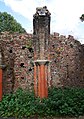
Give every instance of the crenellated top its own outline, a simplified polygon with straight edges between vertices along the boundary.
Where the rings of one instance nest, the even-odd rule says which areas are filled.
[[[7,32],[1,32],[0,35],[0,44],[2,40],[3,41],[9,41],[9,42],[14,40],[15,37],[17,41],[18,40],[25,39],[23,40],[27,39],[31,39],[32,41],[33,37],[33,34],[25,33],[21,34],[23,33],[16,33],[18,32],[13,33]],[[50,34],[50,39],[54,38],[54,40],[58,40],[58,41],[62,40],[62,42],[65,38],[65,41],[73,42],[80,45],[84,45],[82,44],[78,41],[78,40],[73,37],[75,36],[69,35],[67,37],[63,35],[58,34],[60,33],[55,32],[52,34]]]

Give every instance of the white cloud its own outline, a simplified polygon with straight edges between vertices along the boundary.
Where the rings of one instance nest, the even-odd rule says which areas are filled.
[[[80,37],[80,34],[81,28],[78,27],[81,25],[80,19],[79,21],[79,18],[84,11],[84,0],[4,0],[4,2],[7,6],[11,7],[12,10],[22,15],[27,18],[30,22],[32,22],[33,16],[33,15],[35,12],[36,7],[41,6],[42,6],[46,5],[51,13],[51,32],[54,31],[64,34],[72,34],[76,36],[76,37]],[[82,37],[84,37],[83,33],[82,35],[81,33]],[[83,28],[82,29],[83,31]]]

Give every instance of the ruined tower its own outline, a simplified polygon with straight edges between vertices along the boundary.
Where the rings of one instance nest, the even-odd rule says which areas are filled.
[[[49,51],[50,45],[50,13],[47,8],[46,6],[44,7],[40,7],[36,8],[36,12],[33,17],[33,36],[34,52],[34,88],[36,96],[39,96],[41,98],[47,97],[48,95],[48,87],[50,84],[51,77],[50,74],[50,49]]]

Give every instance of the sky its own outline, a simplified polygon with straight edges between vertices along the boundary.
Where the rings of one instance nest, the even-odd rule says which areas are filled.
[[[33,13],[34,15],[36,11],[36,7],[40,7],[47,6],[47,7],[51,14],[51,33],[56,32],[61,34],[62,35],[67,35],[65,36],[72,35],[73,35],[75,39],[79,40],[83,45],[84,43],[84,22],[81,22],[79,18],[84,12],[84,0],[0,0],[0,11],[2,12],[6,12],[10,14],[21,24],[23,28],[25,28],[28,33],[32,33],[33,31]]]

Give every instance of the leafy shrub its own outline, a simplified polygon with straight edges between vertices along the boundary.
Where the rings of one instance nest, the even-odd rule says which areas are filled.
[[[48,108],[51,108],[54,112],[55,110],[57,114],[61,116],[68,116],[66,115],[71,116],[76,116],[83,115],[84,113],[84,89],[82,88],[63,88],[65,89],[60,88],[58,89],[54,88],[50,90],[49,96],[48,100],[49,98],[49,103],[50,107]]]
[[[42,99],[38,98],[35,97],[33,92],[25,91],[21,90],[23,89],[18,89],[16,92],[16,93],[4,95],[3,98],[3,99],[0,103],[0,116],[3,117],[11,117],[11,116],[23,118],[22,117],[38,116],[77,116],[84,115],[84,89],[82,88],[63,88],[65,89],[59,88],[52,88],[50,89],[49,90],[49,95],[47,99],[46,98]]]

